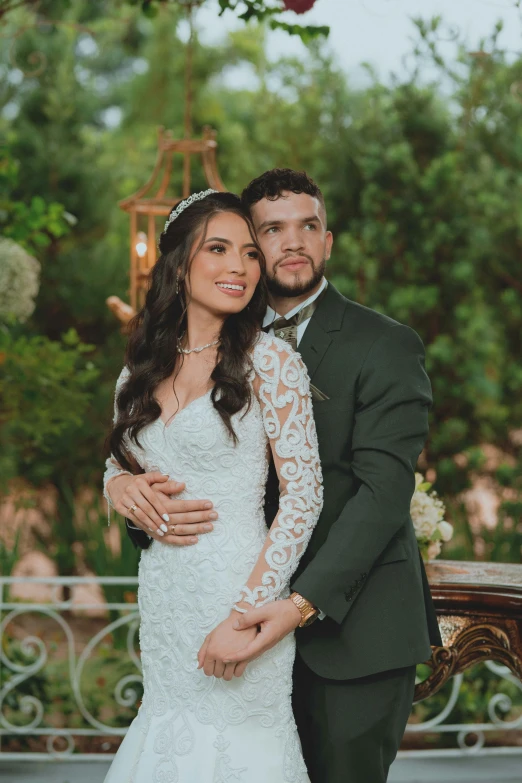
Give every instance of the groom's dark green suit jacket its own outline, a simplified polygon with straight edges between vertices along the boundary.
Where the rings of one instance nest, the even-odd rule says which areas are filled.
[[[330,399],[313,402],[324,482],[324,506],[316,527],[290,586],[321,609],[328,616],[296,632],[298,652],[311,669],[327,679],[349,679],[422,662],[430,657],[432,645],[442,644],[432,599],[410,516],[410,501],[415,485],[414,469],[428,432],[428,414],[432,399],[430,383],[424,367],[424,350],[420,338],[411,328],[347,299],[329,284],[307,327],[298,348],[307,367],[310,379]],[[271,464],[265,499],[266,520],[269,526],[278,510],[278,478]],[[148,546],[149,540],[145,533],[127,529],[137,546]]]

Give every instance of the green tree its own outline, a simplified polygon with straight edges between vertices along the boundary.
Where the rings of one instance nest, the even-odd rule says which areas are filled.
[[[492,442],[516,459],[520,450],[510,435],[522,421],[522,371],[515,357],[520,355],[522,327],[522,289],[518,260],[522,229],[520,210],[513,196],[522,186],[522,155],[515,131],[522,118],[522,104],[515,88],[522,76],[522,60],[511,61],[497,46],[498,27],[479,58],[460,49],[458,59],[461,67],[456,74],[441,58],[435,45],[441,22],[435,19],[430,25],[417,22],[421,42],[452,86],[454,94],[443,102],[438,85],[420,86],[416,72],[409,82],[385,87],[376,83],[368,91],[346,136],[354,179],[358,187],[347,219],[349,231],[341,230],[332,272],[347,295],[414,326],[427,344],[427,364],[433,384],[435,404],[427,453],[428,463],[437,469],[437,488],[442,494],[454,493],[468,486],[470,474],[481,467],[480,444]]]
[[[518,131],[522,110],[520,95],[522,58],[506,54],[498,47],[498,29],[473,56],[456,42],[455,58],[446,62],[438,51],[441,21],[417,22],[417,38],[410,77],[355,90],[336,65],[323,42],[311,43],[308,58],[267,59],[264,29],[250,25],[211,48],[194,41],[194,134],[208,122],[218,129],[220,170],[226,185],[236,192],[261,171],[276,165],[307,169],[324,188],[335,244],[328,274],[345,295],[413,326],[425,341],[435,400],[425,466],[436,470],[438,493],[450,499],[468,486],[473,475],[485,469],[481,445],[494,444],[518,471],[520,448],[514,435],[522,419],[522,372],[518,358],[521,352],[522,288],[519,269],[521,218],[517,198],[521,183],[521,151]],[[121,365],[122,339],[118,327],[104,305],[105,296],[114,293],[125,299],[128,252],[128,221],[116,204],[149,178],[156,152],[156,126],[165,125],[182,135],[184,48],[178,37],[175,8],[162,4],[156,17],[148,20],[139,9],[107,13],[108,4],[80,2],[64,11],[59,25],[31,30],[18,41],[17,58],[23,63],[38,48],[48,57],[45,70],[17,86],[6,79],[4,100],[19,107],[18,117],[9,123],[21,172],[15,198],[26,204],[35,193],[47,203],[58,202],[79,220],[71,234],[53,238],[40,257],[43,267],[42,287],[35,315],[27,328],[55,339],[72,326],[83,341],[97,346],[90,357],[101,373],[91,403],[93,426],[84,434],[91,450],[92,475],[101,470],[101,445],[108,423],[113,384]],[[239,89],[230,87],[230,67],[250,67],[252,85]],[[519,494],[514,472],[497,483]],[[195,166],[194,190],[206,184]],[[427,65],[435,76],[430,84],[423,77]],[[122,121],[108,123],[107,110]]]
[[[32,248],[41,264],[41,285],[34,317],[24,326],[3,334],[5,360],[1,368],[3,382],[10,385],[2,405],[3,434],[9,446],[4,453],[4,479],[18,472],[36,485],[51,483],[57,490],[57,531],[70,531],[63,554],[62,573],[71,573],[73,554],[70,544],[74,537],[74,494],[85,482],[99,482],[103,460],[103,443],[108,423],[113,380],[111,371],[106,382],[99,376],[105,365],[121,364],[122,341],[104,301],[108,293],[124,289],[125,276],[119,248],[110,233],[114,212],[112,182],[116,179],[112,171],[95,166],[106,127],[103,120],[105,86],[110,77],[121,82],[140,38],[135,16],[121,17],[125,35],[118,45],[98,53],[92,34],[107,27],[106,41],[110,41],[115,28],[122,32],[117,15],[110,26],[103,14],[104,2],[68,4],[42,3],[38,17],[26,12],[10,15],[8,25],[17,43],[11,61],[5,51],[3,67],[10,74],[24,68],[26,77],[17,87],[10,78],[1,83],[4,103],[16,107],[17,115],[7,126],[9,143],[2,168],[4,186],[0,213],[5,233]],[[57,20],[54,24],[40,25],[41,19]],[[23,35],[16,37],[18,28],[26,29]]]

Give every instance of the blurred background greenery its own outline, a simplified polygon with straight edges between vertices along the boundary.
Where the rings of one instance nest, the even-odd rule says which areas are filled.
[[[430,437],[420,465],[446,503],[457,534],[444,550],[445,556],[521,562],[522,420],[522,282],[520,254],[522,239],[521,179],[522,57],[504,52],[498,44],[499,24],[477,52],[469,53],[457,37],[451,59],[442,58],[438,43],[446,31],[441,19],[415,21],[409,75],[383,84],[373,74],[366,87],[353,88],[320,36],[310,39],[306,57],[267,58],[265,27],[252,23],[213,46],[194,43],[194,133],[208,123],[218,130],[220,172],[227,186],[236,193],[256,174],[274,165],[306,169],[323,187],[335,244],[328,275],[345,295],[413,326],[424,339],[435,398]],[[24,503],[39,503],[38,491],[28,499],[27,488],[50,491],[55,498],[47,540],[41,542],[59,560],[59,573],[75,574],[79,492],[99,488],[115,378],[121,368],[124,339],[104,300],[111,294],[128,298],[128,218],[116,204],[148,179],[155,159],[157,126],[164,125],[182,137],[185,48],[180,36],[175,2],[149,18],[136,3],[48,1],[40,5],[37,16],[30,6],[10,13],[2,28],[9,45],[2,46],[0,198],[0,264],[5,280],[17,281],[19,296],[0,298],[0,477],[4,493],[23,490]],[[496,526],[481,525],[480,497],[474,524],[467,493],[478,483],[493,501]],[[224,76],[228,68],[244,64],[253,75],[250,87],[234,87]],[[202,174],[195,172],[194,189],[205,186]],[[433,77],[421,78],[427,66]]]

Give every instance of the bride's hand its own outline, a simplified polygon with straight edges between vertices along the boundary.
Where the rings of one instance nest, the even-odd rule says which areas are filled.
[[[214,629],[206,638],[198,654],[198,669],[202,668],[207,676],[214,676],[229,681],[235,676],[241,676],[246,667],[240,663],[224,663],[224,659],[233,654],[239,654],[242,649],[247,647],[255,638],[257,634],[257,627],[252,627],[242,631],[234,630],[234,624],[241,615],[237,611],[232,611],[231,615]]]
[[[143,530],[163,536],[167,530],[167,524],[169,517],[161,494],[153,491],[150,486],[155,483],[166,482],[169,478],[158,471],[133,476],[125,474],[112,478],[107,485],[107,491],[117,512],[127,517]]]

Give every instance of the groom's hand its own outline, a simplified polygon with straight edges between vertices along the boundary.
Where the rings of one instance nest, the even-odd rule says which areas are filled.
[[[186,546],[196,544],[198,540],[197,535],[211,532],[214,527],[213,522],[218,517],[210,500],[186,500],[173,498],[169,496],[180,494],[185,488],[185,483],[170,480],[152,484],[151,489],[158,493],[161,503],[169,517],[167,524],[168,530],[162,538],[152,533],[152,537],[162,541],[162,543],[177,546]],[[143,528],[150,535],[150,531]]]
[[[275,601],[258,608],[250,610],[240,616],[235,622],[233,626],[238,632],[257,627],[261,630],[248,646],[234,654],[225,656],[224,664],[237,664],[244,666],[270,649],[298,626],[302,618],[301,613],[295,604],[289,599]]]

